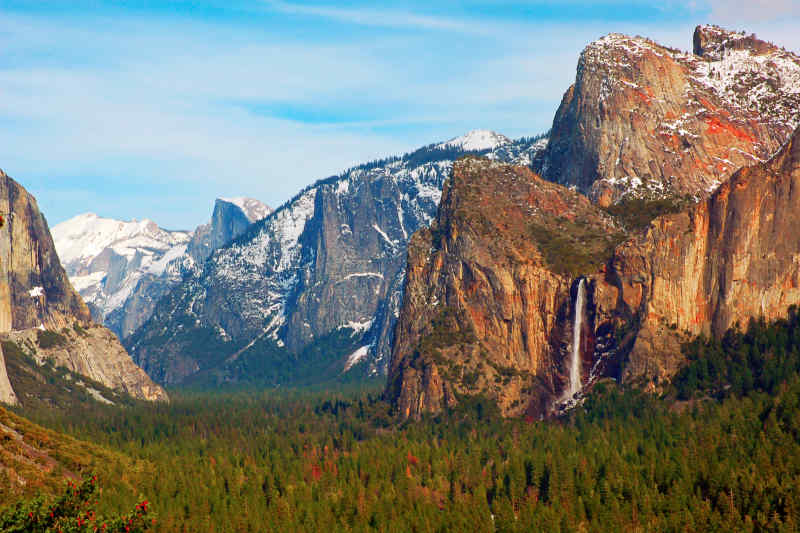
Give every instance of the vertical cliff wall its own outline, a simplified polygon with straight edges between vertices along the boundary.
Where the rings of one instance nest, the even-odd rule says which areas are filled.
[[[387,396],[395,400],[402,417],[415,417],[457,403],[459,395],[483,394],[495,400],[505,414],[542,413],[553,399],[564,392],[568,379],[567,353],[573,331],[573,280],[578,272],[598,269],[619,238],[620,229],[606,213],[592,205],[585,196],[543,180],[528,169],[468,157],[456,163],[452,176],[446,183],[437,217],[430,229],[417,232],[410,241],[405,291],[389,372]],[[580,347],[591,360],[591,346]],[[592,338],[594,332],[588,331],[584,339]],[[587,363],[583,377],[590,371]]]

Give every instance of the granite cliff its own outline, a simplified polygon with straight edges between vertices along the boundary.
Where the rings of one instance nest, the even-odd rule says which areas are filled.
[[[0,335],[4,340],[19,335],[36,335],[40,332],[70,332],[77,328],[87,332],[87,340],[67,335],[61,352],[51,354],[59,364],[70,367],[112,388],[118,388],[136,397],[153,400],[166,399],[166,395],[131,359],[111,332],[92,323],[89,309],[71,285],[58,257],[46,220],[39,210],[35,199],[21,186],[0,170],[0,210],[5,222],[0,231]],[[0,369],[0,400],[13,404],[18,396],[14,394],[3,363]]]
[[[575,83],[567,90],[554,119],[550,140],[538,168],[544,178],[576,188],[604,206],[629,198],[705,197],[741,167],[770,158],[800,122],[800,57],[757,38],[711,26],[698,26],[694,35],[694,54],[668,48],[645,38],[611,34],[588,45],[579,58]]]
[[[619,247],[611,263],[607,279],[614,287],[603,299],[617,302],[616,316],[629,318],[639,328],[622,375],[623,381],[645,380],[649,387],[671,377],[681,364],[679,342],[689,337],[699,335],[719,337],[729,328],[739,324],[744,328],[750,318],[778,319],[785,316],[789,305],[800,304],[800,153],[800,132],[799,128],[781,150],[767,162],[741,169],[708,199],[685,212],[657,218],[645,233]],[[606,293],[606,285],[599,292]]]
[[[501,164],[483,159],[469,158],[457,161],[450,179],[446,182],[438,215],[431,227],[415,234],[409,245],[406,286],[389,371],[387,394],[396,402],[402,417],[415,417],[456,403],[459,395],[481,393],[496,401],[504,414],[539,414],[566,386],[568,368],[564,357],[572,340],[572,294],[576,273],[597,271],[623,236],[622,229],[609,214],[595,206],[583,195],[542,179],[526,168]]]
[[[760,317],[771,321],[785,316],[790,306],[800,304],[800,151],[800,127],[778,152],[766,162],[740,169],[710,197],[678,213],[657,216],[643,231],[625,231],[621,223],[577,193],[539,179],[528,170],[470,158],[458,162],[449,181],[434,225],[415,234],[409,246],[407,282],[390,367],[387,393],[403,417],[417,417],[456,404],[461,395],[483,394],[496,401],[504,414],[542,415],[574,399],[567,397],[571,353],[577,340],[579,389],[606,375],[653,390],[668,382],[684,362],[680,344],[698,335],[721,337],[727,329]],[[583,283],[586,299],[577,306],[576,291]]]

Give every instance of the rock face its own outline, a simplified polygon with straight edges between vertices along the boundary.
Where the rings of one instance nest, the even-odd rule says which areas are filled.
[[[611,34],[587,46],[579,60],[575,84],[567,90],[555,117],[547,150],[537,168],[546,179],[574,186],[604,206],[629,197],[660,198],[669,196],[704,198],[741,167],[770,158],[800,122],[800,58],[767,42],[712,26],[698,26],[694,38],[694,55],[667,48],[643,38]]]
[[[128,222],[98,217],[91,213],[77,216],[54,227],[53,234],[57,251],[72,283],[94,311],[94,318],[108,327],[122,338],[128,336],[148,319],[156,303],[189,272],[197,268],[213,250],[231,241],[271,210],[262,203],[248,197],[226,200],[216,200],[211,223],[199,227],[193,232],[163,230],[150,220]]]
[[[656,384],[671,377],[682,362],[676,349],[681,338],[698,334],[720,336],[737,322],[744,327],[750,318],[763,317],[768,320],[785,317],[789,306],[800,302],[800,191],[800,128],[787,143],[769,162],[741,169],[710,198],[687,212],[658,218],[645,234],[617,249],[612,265],[615,294],[620,306],[617,314],[630,316],[641,325],[623,374],[625,380],[645,380]]]
[[[18,405],[18,400],[9,380],[9,379],[1,346],[0,349],[0,403],[14,405]]]
[[[577,323],[581,387],[604,375],[653,389],[667,382],[684,363],[679,344],[697,335],[720,336],[729,328],[760,316],[768,320],[784,317],[789,307],[800,302],[800,165],[800,127],[779,152],[767,162],[740,169],[709,198],[680,213],[658,217],[642,232],[613,247],[622,236],[617,226],[579,194],[538,180],[524,170],[471,159],[456,166],[432,228],[416,233],[409,247],[408,275],[386,392],[403,417],[416,417],[456,403],[460,395],[482,394],[496,400],[504,414],[542,414],[555,405],[567,386],[568,355],[577,339],[568,329]],[[563,263],[600,238],[584,228],[596,229],[613,249],[589,251],[601,264],[582,261]],[[577,272],[585,274],[585,306],[576,309]]]
[[[46,221],[38,209],[35,199],[19,184],[0,171],[0,210],[6,222],[0,231],[0,335],[15,335],[20,331],[69,331],[75,328],[90,328],[92,342],[75,339],[75,343],[67,343],[66,354],[56,358],[62,364],[92,377],[112,388],[121,388],[140,398],[155,399],[167,398],[162,389],[153,383],[132,361],[114,335],[107,330],[92,324],[89,309],[71,285],[60,262]],[[0,375],[0,384],[5,400],[13,400],[13,396],[3,363]]]
[[[0,171],[0,211],[6,219],[5,227],[0,230],[0,331],[7,331],[38,327],[56,330],[69,326],[76,320],[82,323],[89,323],[91,319],[89,310],[80,297],[73,289],[59,261],[46,221],[39,211],[35,199],[19,184]]]
[[[42,331],[38,329],[30,329],[3,333],[0,338],[13,342],[28,349],[39,365],[49,360],[57,367],[64,367],[72,372],[88,377],[114,390],[123,392],[132,397],[152,401],[167,401],[168,397],[163,389],[152,381],[140,367],[136,366],[115,335],[107,328],[94,324],[84,327],[64,329],[56,336],[50,333],[50,338],[57,339],[49,344],[42,341]]]
[[[435,215],[444,179],[450,172],[454,159],[470,152],[529,165],[544,144],[532,138],[513,142],[495,133],[476,131],[438,145],[432,145],[406,155],[366,164],[312,185],[250,229],[234,243],[212,254],[199,274],[186,279],[159,304],[151,319],[126,342],[136,361],[161,383],[180,383],[193,375],[244,360],[266,364],[273,358],[300,357],[301,352],[316,349],[327,353],[326,363],[336,374],[355,366],[368,373],[385,373],[402,290],[407,242],[413,232],[429,224]],[[247,375],[227,373],[230,379],[246,379]],[[345,336],[331,348],[332,337]]]
[[[591,268],[594,257],[609,255],[621,231],[608,214],[593,206],[585,196],[539,178],[528,169],[474,158],[457,161],[451,179],[446,182],[441,204],[434,225],[415,234],[409,245],[406,287],[389,372],[387,396],[395,400],[402,417],[415,417],[455,404],[460,395],[482,393],[495,400],[504,414],[540,414],[551,400],[565,389],[568,371],[565,355],[573,340],[573,270]]]
[[[210,223],[200,226],[196,229],[187,249],[188,253],[197,265],[201,264],[210,256],[213,251],[226,245],[244,233],[250,225],[265,218],[272,212],[271,208],[257,200],[250,198],[233,198],[229,199],[216,199]]]

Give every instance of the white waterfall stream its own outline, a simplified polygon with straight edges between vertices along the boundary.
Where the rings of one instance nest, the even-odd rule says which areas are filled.
[[[584,313],[585,299],[584,279],[581,278],[578,284],[577,293],[574,307],[575,311],[573,330],[573,341],[568,394],[568,398],[571,398],[581,390],[581,376],[582,372],[581,357],[581,337]]]

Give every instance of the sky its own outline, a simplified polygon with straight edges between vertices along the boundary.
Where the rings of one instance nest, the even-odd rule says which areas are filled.
[[[169,229],[191,229],[208,220],[216,197],[251,196],[276,208],[310,183],[365,161],[402,153],[479,128],[490,129],[514,138],[546,132],[565,89],[574,81],[578,55],[586,44],[610,32],[644,35],[670,46],[690,50],[693,27],[704,22],[747,31],[795,51],[800,51],[800,0],[664,0],[654,3],[637,0],[429,1],[394,2],[260,1],[0,1],[0,167],[34,194],[51,226],[85,211],[124,220],[148,218]]]

